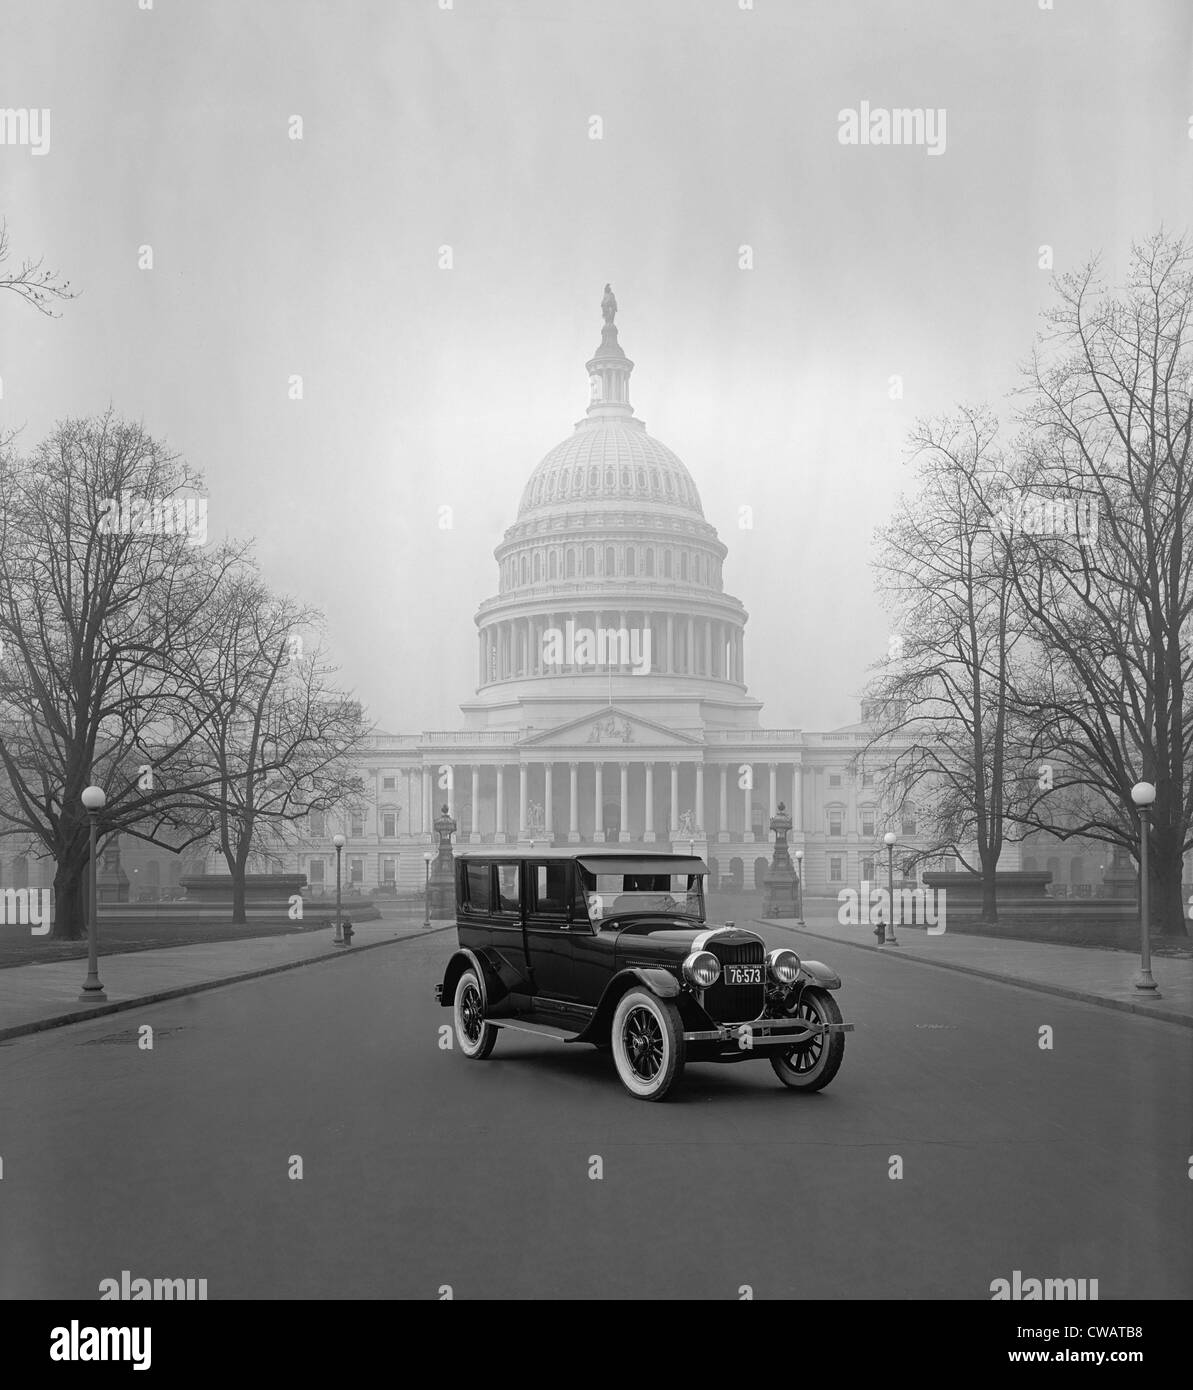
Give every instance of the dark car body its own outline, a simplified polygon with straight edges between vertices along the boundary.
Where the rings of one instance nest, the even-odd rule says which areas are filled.
[[[601,849],[529,851],[513,848],[460,853],[455,860],[458,949],[448,963],[435,995],[443,1006],[452,1006],[462,974],[470,970],[479,982],[479,1014],[485,1024],[542,1033],[566,1043],[609,1045],[618,1003],[632,990],[666,1002],[665,1014],[683,1028],[679,1062],[736,1062],[759,1058],[849,1030],[836,1015],[800,1006],[806,991],[815,990],[821,999],[840,986],[840,978],[823,963],[797,960],[793,952],[769,952],[757,933],[734,925],[710,926],[705,919],[703,885],[708,868],[699,857]],[[715,982],[701,988],[685,964],[708,952],[720,964]],[[772,968],[775,956],[783,956],[782,969],[795,977],[782,982]]]

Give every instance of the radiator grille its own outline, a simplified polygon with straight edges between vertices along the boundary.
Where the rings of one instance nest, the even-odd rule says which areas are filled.
[[[727,1023],[749,1021],[761,1016],[765,1006],[765,985],[728,986],[719,980],[704,993],[704,1009],[714,1021]],[[762,941],[749,941],[742,943],[725,943],[715,938],[707,943],[707,947],[723,964],[753,964],[764,965],[765,949]]]

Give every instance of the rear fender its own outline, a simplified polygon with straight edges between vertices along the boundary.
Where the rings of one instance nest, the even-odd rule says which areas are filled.
[[[475,970],[481,983],[483,997],[481,1006],[488,1013],[496,1003],[505,996],[507,992],[496,971],[482,953],[475,952],[467,948],[461,948],[456,951],[450,959],[445,970],[442,984],[439,988],[439,1003],[444,1007],[451,1007],[454,1001],[454,995],[460,976],[470,967]]]
[[[585,1028],[573,1041],[595,1043],[608,1042],[614,1013],[618,1003],[625,993],[636,986],[641,985],[660,998],[675,1000],[682,990],[679,981],[666,970],[646,967],[633,967],[621,971],[611,979],[605,990],[594,1014]]]

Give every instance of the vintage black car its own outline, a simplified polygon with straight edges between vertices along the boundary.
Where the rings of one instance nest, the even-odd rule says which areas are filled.
[[[458,947],[434,993],[443,1007],[452,1007],[458,1048],[470,1059],[489,1056],[501,1028],[509,1028],[610,1050],[619,1077],[633,1097],[661,1101],[675,1088],[686,1062],[737,1062],[765,1057],[785,1087],[810,1093],[830,1083],[840,1066],[849,1029],[830,991],[840,988],[840,976],[819,962],[803,960],[786,947],[768,951],[761,936],[733,925],[707,926],[703,886],[708,867],[697,857],[611,850],[545,850],[534,852],[464,851],[455,858]]]

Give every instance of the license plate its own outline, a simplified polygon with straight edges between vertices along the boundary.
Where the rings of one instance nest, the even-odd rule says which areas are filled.
[[[731,986],[762,985],[762,965],[739,965],[725,964],[723,968],[724,984]]]

